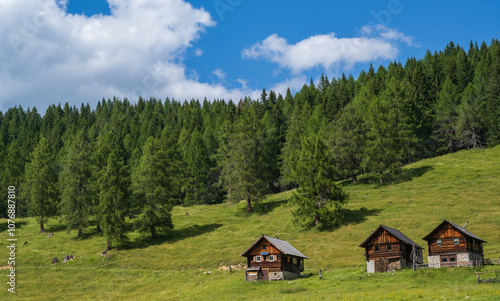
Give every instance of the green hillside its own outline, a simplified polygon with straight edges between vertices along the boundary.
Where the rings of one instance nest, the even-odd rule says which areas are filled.
[[[254,215],[245,214],[245,204],[234,205],[226,204],[208,206],[176,207],[173,212],[174,230],[167,236],[154,240],[133,232],[129,234],[129,241],[120,245],[105,256],[100,256],[105,247],[105,239],[95,232],[95,224],[85,231],[84,238],[76,239],[76,232],[67,233],[64,224],[57,218],[50,219],[46,230],[55,234],[51,237],[38,233],[38,226],[34,218],[17,218],[16,280],[17,284],[16,299],[22,300],[133,299],[155,300],[176,299],[253,299],[264,297],[275,299],[351,299],[356,300],[389,299],[413,300],[417,298],[458,300],[469,296],[471,300],[498,300],[500,296],[500,284],[477,285],[473,271],[469,268],[410,271],[406,270],[386,274],[366,275],[363,251],[358,245],[380,224],[398,229],[423,247],[428,248],[422,238],[445,219],[461,224],[469,222],[467,229],[488,242],[485,246],[485,258],[496,258],[500,257],[500,147],[489,149],[464,151],[411,164],[389,176],[385,185],[369,184],[366,178],[361,178],[361,184],[342,183],[350,196],[345,223],[339,228],[329,232],[302,229],[293,224],[287,200],[292,192],[270,195]],[[238,256],[262,233],[287,240],[308,257],[305,274],[313,273],[311,277],[288,282],[245,283],[243,270],[237,270],[231,274],[220,268],[229,264],[243,266],[245,258]],[[0,266],[6,265],[8,256],[6,220],[0,220]],[[4,280],[0,292],[0,299],[9,296]],[[72,262],[63,263],[64,254],[77,256]],[[326,270],[323,281],[318,279],[318,269]],[[53,257],[59,257],[58,265],[50,264]],[[482,269],[488,271],[495,267],[488,266]]]

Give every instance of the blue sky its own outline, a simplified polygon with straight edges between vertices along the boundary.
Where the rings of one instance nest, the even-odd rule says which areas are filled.
[[[500,2],[494,1],[440,1],[393,0],[375,1],[316,0],[308,1],[214,0],[169,0],[27,0],[23,1],[5,0],[0,6],[0,81],[0,111],[21,104],[24,108],[36,106],[42,114],[49,104],[67,102],[78,106],[83,102],[93,105],[100,99],[116,96],[136,101],[138,96],[164,98],[168,96],[181,100],[195,98],[220,98],[237,100],[245,96],[258,97],[261,89],[273,89],[282,94],[288,86],[295,92],[312,78],[316,80],[322,72],[330,77],[353,73],[355,77],[372,63],[376,68],[395,60],[404,62],[410,57],[422,58],[426,50],[442,50],[448,42],[453,41],[467,48],[471,40],[480,42],[497,38],[500,27]]]

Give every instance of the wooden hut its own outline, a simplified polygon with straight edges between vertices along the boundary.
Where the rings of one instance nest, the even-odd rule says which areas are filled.
[[[286,241],[263,235],[255,241],[241,256],[247,257],[247,267],[245,274],[245,281],[268,280],[276,280],[293,279],[299,276],[304,270],[304,259],[309,259]]]
[[[465,229],[466,228],[445,220],[426,236],[422,238],[428,242],[428,261],[429,267],[437,268],[444,267],[471,266],[477,266],[482,265],[484,261],[483,246],[486,242]]]
[[[380,225],[359,247],[365,248],[365,255],[368,273],[380,272],[384,272],[401,269],[405,267],[423,263],[422,247],[415,243],[401,232],[395,229],[386,226]]]

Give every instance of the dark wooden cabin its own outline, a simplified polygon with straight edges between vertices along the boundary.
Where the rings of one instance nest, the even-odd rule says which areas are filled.
[[[293,279],[299,276],[304,270],[304,259],[309,259],[286,241],[263,235],[253,243],[241,256],[247,257],[247,267],[245,274],[245,281],[268,280],[276,280]]]
[[[483,246],[486,242],[465,229],[466,228],[445,220],[426,236],[422,238],[428,242],[428,261],[429,267],[439,268],[444,267],[471,266],[477,266],[482,265],[484,261]]]
[[[415,263],[419,264],[423,263],[423,257],[422,252],[423,248],[414,242],[398,230],[386,226],[380,225],[359,247],[365,248],[365,255],[368,273],[380,272],[384,272],[401,269],[408,266],[412,266]]]

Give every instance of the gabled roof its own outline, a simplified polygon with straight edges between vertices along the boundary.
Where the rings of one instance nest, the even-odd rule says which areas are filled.
[[[282,253],[285,255],[290,255],[307,259],[309,258],[303,254],[286,241],[275,238],[270,237],[266,235],[263,235],[258,239],[244,252],[239,256],[246,256],[246,255],[261,239],[265,239],[272,245]]]
[[[446,223],[450,224],[451,226],[466,236],[480,241],[485,243],[487,242],[478,237],[473,234],[467,230],[460,226],[447,220],[444,220],[442,223],[433,230],[426,236],[423,239],[427,241],[431,235],[439,229]]]
[[[380,225],[376,230],[372,232],[372,234],[358,247],[365,247],[368,242],[370,241],[373,236],[375,236],[380,229],[384,229],[385,230],[398,239],[406,243],[406,244],[413,245],[419,249],[423,249],[423,248],[414,242],[398,230],[382,225]]]

